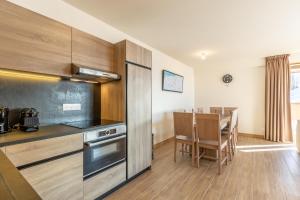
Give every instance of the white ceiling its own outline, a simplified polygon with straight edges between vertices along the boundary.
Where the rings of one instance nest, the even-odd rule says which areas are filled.
[[[236,60],[262,59],[263,57],[283,53],[300,53],[300,0],[185,0],[83,0],[63,0],[68,3],[134,37],[191,66],[195,67],[207,64],[229,62]],[[208,51],[210,54],[205,61],[194,55],[200,51]]]

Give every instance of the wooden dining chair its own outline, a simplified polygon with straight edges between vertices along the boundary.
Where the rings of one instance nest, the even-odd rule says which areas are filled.
[[[193,108],[191,109],[184,109],[183,112],[190,112],[194,113],[194,109]]]
[[[226,107],[222,108],[224,109],[224,115],[231,115],[231,112],[236,109],[238,108],[236,107]]]
[[[197,165],[199,169],[199,162],[201,158],[205,156],[205,149],[209,149],[216,150],[216,159],[218,163],[218,172],[220,175],[222,170],[222,166],[224,163],[228,164],[228,145],[227,138],[221,136],[220,119],[220,115],[218,114],[197,114],[195,115],[196,121],[196,154],[195,158],[197,161]],[[203,148],[203,151],[200,155],[200,148]],[[223,157],[223,151],[225,155]]]
[[[231,111],[230,116],[229,128],[222,131],[222,135],[226,135],[228,143],[229,149],[229,160],[232,160],[232,158],[235,152],[236,147],[235,138],[235,131],[237,120],[237,109],[235,109]]]
[[[174,162],[176,162],[177,144],[180,143],[182,144],[182,154],[184,154],[184,152],[191,153],[192,155],[192,165],[194,165],[195,145],[194,127],[193,118],[193,113],[178,112],[174,112],[173,114],[174,124]],[[187,146],[191,146],[191,148],[192,152],[187,151]]]
[[[221,107],[210,107],[210,113],[221,114],[223,114],[223,108]]]
[[[224,107],[224,115],[228,115],[230,116],[232,111],[235,110],[239,109],[236,107]],[[235,128],[234,137],[234,141],[236,146],[238,139],[238,123],[239,125],[238,120],[239,122],[238,117],[237,115],[237,120]],[[229,128],[229,124],[228,127],[226,128]]]
[[[203,107],[198,107],[200,108],[197,108],[196,112],[199,113],[204,113],[204,111]]]

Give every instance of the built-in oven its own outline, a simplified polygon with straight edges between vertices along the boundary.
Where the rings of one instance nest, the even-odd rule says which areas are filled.
[[[92,131],[85,132],[84,135],[84,178],[87,178],[95,174],[105,170],[122,162],[126,161],[126,126],[122,124],[120,125],[112,126],[110,127],[97,129]]]

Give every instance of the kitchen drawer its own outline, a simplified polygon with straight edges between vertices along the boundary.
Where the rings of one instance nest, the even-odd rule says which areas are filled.
[[[87,200],[92,200],[102,195],[120,184],[126,180],[126,162],[124,162],[111,168],[88,179],[84,181],[84,199]]]
[[[55,160],[21,170],[20,172],[42,198],[42,199],[49,200],[59,199],[60,200],[82,200],[83,198],[83,153],[81,152],[72,155]]]
[[[13,164],[17,167],[32,163],[49,158],[57,156],[78,150],[83,149],[83,134],[75,134],[71,135],[59,137],[31,142],[14,145],[6,147],[6,154]]]

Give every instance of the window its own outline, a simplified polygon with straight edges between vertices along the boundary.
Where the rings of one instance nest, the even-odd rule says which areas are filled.
[[[294,71],[292,71],[291,76],[291,103],[300,103],[300,70]]]

